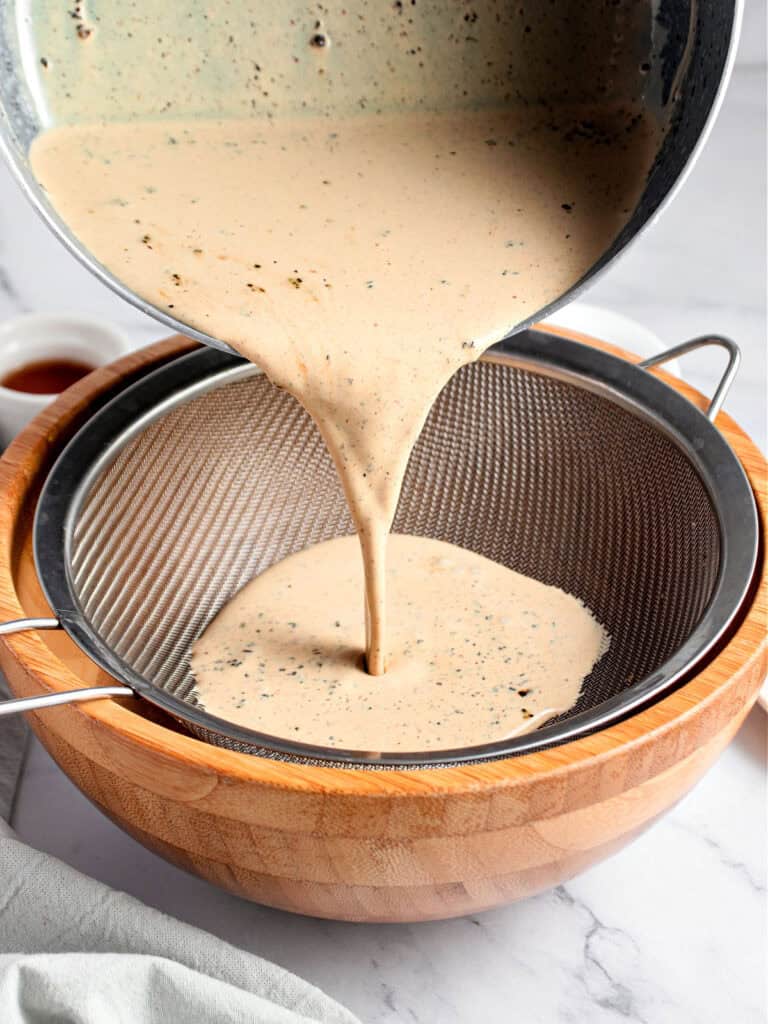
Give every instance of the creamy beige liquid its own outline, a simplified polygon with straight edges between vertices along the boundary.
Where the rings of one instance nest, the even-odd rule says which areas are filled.
[[[228,603],[194,648],[192,666],[202,703],[215,715],[273,735],[327,747],[390,752],[438,750],[503,739],[533,729],[574,704],[583,679],[606,648],[606,633],[577,599],[473,553],[440,541],[392,534],[388,547],[388,595],[393,612],[388,633],[388,670],[384,680],[361,671],[360,596],[363,580],[354,537],[343,537],[303,550],[269,568]]]
[[[376,750],[439,749],[486,742],[532,728],[574,704],[581,684],[606,645],[605,633],[578,601],[468,552],[402,537],[387,539],[410,451],[434,398],[455,370],[578,281],[615,237],[640,193],[648,166],[651,136],[643,121],[618,111],[608,120],[581,111],[558,122],[550,115],[490,110],[437,115],[420,113],[271,122],[199,120],[63,127],[43,135],[32,148],[33,167],[60,213],[90,250],[133,290],[191,324],[229,342],[300,400],[316,420],[337,465],[362,546],[366,597],[366,662],[362,657],[361,571],[347,538],[300,553],[268,571],[228,605],[198,643],[192,665],[204,705],[215,713],[272,734],[325,745]]]
[[[397,610],[386,598],[386,543],[408,457],[434,398],[456,369],[565,291],[590,268],[624,224],[643,187],[654,137],[644,121],[629,110],[532,112],[507,109],[445,114],[407,113],[327,119],[155,122],[57,128],[41,136],[31,150],[34,169],[58,210],[89,249],[132,289],[190,324],[230,343],[300,400],[316,420],[337,465],[362,546],[365,574],[368,672],[382,674],[386,666],[386,608]]]

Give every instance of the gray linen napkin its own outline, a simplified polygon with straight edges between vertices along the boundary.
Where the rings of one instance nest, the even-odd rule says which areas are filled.
[[[153,1024],[212,1022],[239,1024],[358,1024],[357,1018],[318,989],[277,966],[142,904],[137,900],[85,876],[55,858],[35,850],[18,839],[7,824],[0,819],[0,1020],[5,1024]],[[9,813],[23,755],[26,728],[16,716],[0,720],[0,817]]]
[[[3,719],[0,729],[0,820],[10,821],[17,786],[25,754],[28,736],[28,730],[22,715],[13,715]],[[0,701],[11,697],[4,676],[0,672]]]

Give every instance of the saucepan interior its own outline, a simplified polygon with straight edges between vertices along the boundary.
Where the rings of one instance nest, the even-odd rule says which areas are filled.
[[[84,264],[124,298],[169,326],[215,347],[228,347],[135,294],[93,257],[55,212],[29,166],[30,148],[38,133],[56,124],[96,123],[147,118],[173,122],[191,115],[209,118],[262,118],[362,114],[401,109],[438,111],[518,102],[546,118],[563,105],[611,113],[617,104],[640,111],[658,127],[658,150],[640,200],[622,231],[581,280],[550,305],[550,310],[571,298],[634,239],[678,185],[702,143],[728,77],[739,23],[740,0],[682,0],[672,3],[637,0],[500,4],[492,0],[476,0],[471,6],[440,1],[374,4],[361,0],[315,11],[303,3],[248,0],[216,12],[192,3],[126,5],[120,0],[70,7],[55,0],[5,0],[0,3],[0,146],[24,190],[51,228]],[[141,90],[132,87],[126,69],[141,68]],[[312,45],[319,34],[326,45]]]

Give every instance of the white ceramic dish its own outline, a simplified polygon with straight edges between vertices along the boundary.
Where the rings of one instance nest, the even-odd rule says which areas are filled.
[[[544,320],[545,324],[567,328],[595,338],[610,338],[613,344],[645,358],[659,353],[681,339],[671,338],[661,339],[652,331],[635,320],[601,307],[577,301],[569,304]],[[666,364],[667,371],[675,376],[685,379],[677,359]]]
[[[70,360],[96,366],[111,362],[130,351],[133,347],[123,336],[108,325],[90,319],[67,315],[27,314],[7,321],[0,325],[0,379],[13,370],[30,363],[49,360]],[[14,390],[0,386],[0,447],[6,447],[16,434],[56,396],[36,394]]]

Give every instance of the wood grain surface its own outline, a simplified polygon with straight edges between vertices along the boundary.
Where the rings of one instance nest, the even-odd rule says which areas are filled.
[[[103,699],[29,714],[35,732],[65,773],[111,819],[146,846],[177,865],[249,899],[305,914],[360,921],[405,921],[462,915],[518,899],[559,883],[621,848],[682,797],[710,766],[736,732],[754,702],[767,668],[768,587],[763,566],[745,615],[727,641],[693,680],[640,714],[589,737],[548,750],[485,764],[413,771],[372,772],[277,762],[215,748],[187,735],[162,714],[138,699]],[[31,550],[32,514],[41,483],[61,447],[96,403],[122,382],[194,346],[178,336],[145,349],[82,379],[28,426],[0,461],[0,621],[48,612],[36,575]],[[17,697],[111,681],[62,633],[22,633],[0,641],[0,662]],[[743,463],[759,503],[763,536],[766,528],[766,463],[759,451],[726,414],[716,421]],[[706,401],[694,390],[660,371],[659,375],[700,406]],[[626,353],[560,329],[556,332],[634,359]]]

